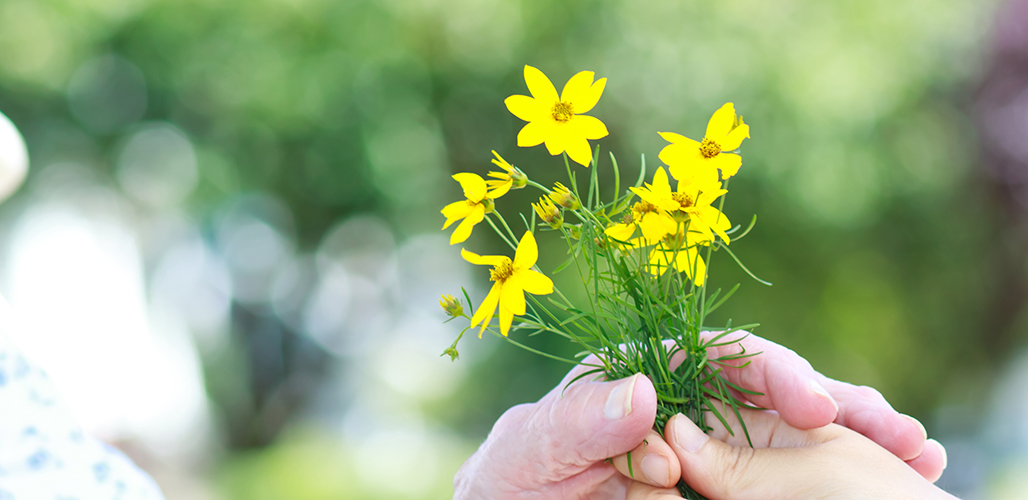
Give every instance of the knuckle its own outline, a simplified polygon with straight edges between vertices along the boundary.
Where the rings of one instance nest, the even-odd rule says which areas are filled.
[[[884,396],[876,389],[872,387],[868,386],[858,386],[854,389],[859,397],[878,402],[879,401],[884,401]]]
[[[747,490],[754,476],[755,456],[755,450],[748,447],[733,447],[729,453],[724,456],[719,473],[718,483],[721,490],[721,498],[731,498],[734,492]]]

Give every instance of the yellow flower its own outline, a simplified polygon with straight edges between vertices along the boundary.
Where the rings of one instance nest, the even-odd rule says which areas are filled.
[[[556,204],[568,209],[575,210],[581,207],[581,203],[577,196],[561,183],[557,182],[553,190],[547,196]]]
[[[519,189],[523,188],[527,185],[528,177],[519,169],[511,165],[506,161],[493,149],[494,158],[492,163],[504,169],[505,172],[496,172],[492,171],[488,173],[488,177],[494,178],[486,181],[489,191],[489,197],[495,199],[505,194],[511,189]]]
[[[659,158],[670,167],[671,175],[678,180],[697,175],[707,178],[712,175],[716,178],[719,170],[723,179],[729,178],[736,174],[742,163],[741,156],[727,152],[737,150],[744,139],[749,137],[749,128],[735,112],[733,103],[727,103],[713,114],[708,124],[705,136],[702,141],[698,142],[678,134],[669,132],[660,132],[661,137],[672,143],[660,151]]]
[[[533,203],[532,205],[539,217],[548,225],[554,229],[560,229],[563,224],[563,218],[561,212],[551,200],[545,197],[541,197],[538,203]]]
[[[481,324],[480,336],[489,325],[494,314],[499,308],[499,324],[501,333],[507,337],[514,315],[524,315],[526,310],[525,291],[534,295],[543,295],[553,293],[553,283],[548,277],[531,269],[535,264],[538,254],[536,242],[531,232],[526,232],[517,247],[513,261],[505,256],[481,256],[462,249],[462,257],[470,263],[478,265],[491,265],[490,280],[495,283],[471,319],[471,327]]]
[[[476,174],[470,173],[459,173],[451,176],[461,184],[466,200],[451,203],[440,211],[447,219],[442,229],[446,229],[457,220],[463,219],[451,236],[450,241],[451,245],[465,241],[470,235],[474,226],[483,220],[486,214],[493,211],[494,205],[492,199],[488,197],[486,181]]]
[[[706,275],[706,266],[699,252],[701,246],[707,241],[701,233],[694,231],[690,228],[683,238],[683,234],[686,230],[686,224],[682,223],[674,233],[666,236],[654,246],[649,257],[649,272],[656,276],[662,275],[668,270],[672,268],[679,272],[684,272],[698,286],[703,286]]]
[[[607,229],[606,234],[619,241],[627,241],[634,233],[634,227],[639,226],[645,241],[656,242],[668,234],[675,231],[677,224],[668,212],[679,208],[678,204],[673,198],[666,172],[661,167],[654,175],[653,183],[640,188],[629,188],[643,200],[635,203],[630,213],[626,215],[622,222]]]
[[[713,202],[728,191],[722,189],[721,182],[691,177],[679,181],[676,192],[672,194],[678,205],[677,210],[672,211],[671,215],[678,221],[683,222],[687,219],[690,224],[689,229],[690,233],[697,233],[703,240],[708,242],[713,240],[713,235],[717,234],[726,245],[730,243],[730,239],[726,232],[731,226],[729,219],[717,208],[712,206]]]
[[[442,294],[440,301],[440,306],[449,317],[457,317],[463,315],[463,309],[460,301],[452,296],[447,294]]]
[[[517,141],[519,147],[530,147],[545,143],[547,149],[551,155],[558,155],[564,152],[574,161],[588,168],[592,159],[592,149],[587,140],[596,140],[609,135],[606,126],[597,118],[582,114],[591,110],[599,100],[605,87],[606,77],[594,82],[594,72],[582,71],[575,75],[567,82],[559,96],[550,80],[539,69],[526,65],[524,71],[525,80],[532,96],[514,95],[504,100],[508,110],[517,117],[528,122],[518,134]]]

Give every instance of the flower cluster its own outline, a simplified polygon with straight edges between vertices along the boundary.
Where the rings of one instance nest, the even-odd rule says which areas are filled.
[[[517,135],[517,146],[528,147],[544,144],[551,155],[563,155],[568,182],[545,187],[493,151],[492,163],[503,171],[489,171],[487,180],[468,172],[452,175],[462,188],[464,198],[443,208],[444,229],[461,220],[451,235],[450,244],[466,243],[476,225],[485,221],[511,249],[515,256],[477,254],[462,247],[461,256],[471,264],[489,266],[490,289],[476,310],[465,290],[468,315],[461,300],[445,294],[439,303],[450,319],[465,318],[469,323],[444,354],[457,359],[457,345],[465,332],[476,327],[480,338],[486,330],[518,346],[546,356],[576,364],[585,363],[540,352],[509,337],[513,329],[550,333],[566,338],[600,360],[589,373],[599,372],[612,379],[641,372],[651,377],[658,392],[658,425],[677,412],[685,413],[702,426],[704,411],[721,415],[709,399],[718,399],[737,409],[732,387],[719,373],[724,359],[706,359],[707,341],[700,339],[707,315],[723,303],[735,288],[719,298],[720,290],[707,293],[707,276],[712,252],[723,249],[739,262],[727,245],[743,236],[722,211],[730,178],[737,174],[743,162],[738,150],[750,131],[730,102],[716,111],[710,119],[704,137],[698,141],[670,131],[658,133],[669,143],[658,155],[662,162],[647,183],[644,155],[636,185],[621,190],[618,162],[610,155],[614,176],[613,197],[605,202],[597,173],[600,150],[589,143],[609,135],[604,122],[587,114],[599,103],[607,81],[586,70],[571,77],[559,95],[550,80],[536,68],[525,65],[524,76],[530,95],[512,95],[504,101],[510,113],[527,122]],[[580,279],[567,281],[567,285],[583,284],[588,307],[575,306],[539,268],[536,232],[558,234],[566,243],[569,259],[555,270],[578,269]],[[540,197],[515,220],[526,225],[518,234],[501,214],[498,199],[527,186],[540,190]],[[668,361],[676,352],[685,352],[686,361],[672,371]],[[571,162],[594,169],[574,172]],[[725,334],[752,326],[733,327],[727,324]],[[701,498],[680,485],[687,498]],[[553,294],[544,304],[536,297]],[[588,178],[587,189],[578,188]]]

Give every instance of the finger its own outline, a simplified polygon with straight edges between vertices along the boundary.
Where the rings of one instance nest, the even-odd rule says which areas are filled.
[[[747,395],[747,399],[762,407],[776,410],[788,424],[801,429],[811,429],[824,426],[835,421],[839,408],[832,396],[818,380],[820,376],[807,361],[791,350],[744,331],[738,331],[717,340],[714,344],[727,344],[707,347],[707,357],[712,359],[739,354],[743,350],[748,354],[756,355],[725,363],[738,368],[726,368],[722,372],[729,381],[745,389],[760,393],[760,395]],[[705,341],[711,342],[720,332],[705,332],[701,335]]]
[[[527,428],[544,442],[525,443],[525,428],[513,430],[513,439],[534,450],[547,450],[547,460],[553,460],[557,466],[578,466],[585,467],[610,457],[621,455],[637,447],[652,429],[656,413],[656,396],[652,383],[644,376],[637,374],[630,377],[610,382],[580,381],[568,386],[560,384],[535,405],[527,423]]]
[[[896,412],[878,391],[870,387],[854,385],[822,377],[822,382],[839,404],[840,410],[835,422],[856,431],[888,450],[902,460],[911,460],[922,454],[927,434],[922,424],[914,418]]]
[[[816,454],[810,453],[811,447],[779,448],[752,448],[745,446],[732,446],[707,435],[685,416],[679,414],[669,420],[665,433],[665,439],[679,458],[682,468],[682,478],[696,491],[709,498],[780,498],[793,497],[797,491],[802,491],[804,485],[819,480],[814,472],[825,466]],[[811,446],[834,438],[835,434],[820,429],[806,432],[811,437],[807,444]]]
[[[907,464],[927,480],[933,483],[939,480],[948,463],[947,455],[944,447],[937,441],[933,439],[929,439],[925,442],[923,452],[917,458],[907,461]]]
[[[660,488],[637,482],[633,482],[627,489],[626,500],[681,500],[682,497],[676,488]]]
[[[613,464],[622,475],[629,478],[663,488],[669,488],[674,486],[680,478],[681,467],[675,454],[663,439],[661,435],[651,430],[642,443],[628,454],[616,456],[613,460]]]

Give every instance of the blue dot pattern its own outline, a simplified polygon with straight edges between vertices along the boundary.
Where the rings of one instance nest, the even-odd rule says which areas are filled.
[[[164,500],[159,489],[150,478],[117,450],[84,434],[60,397],[56,388],[44,372],[26,359],[4,333],[0,330],[0,500]]]

